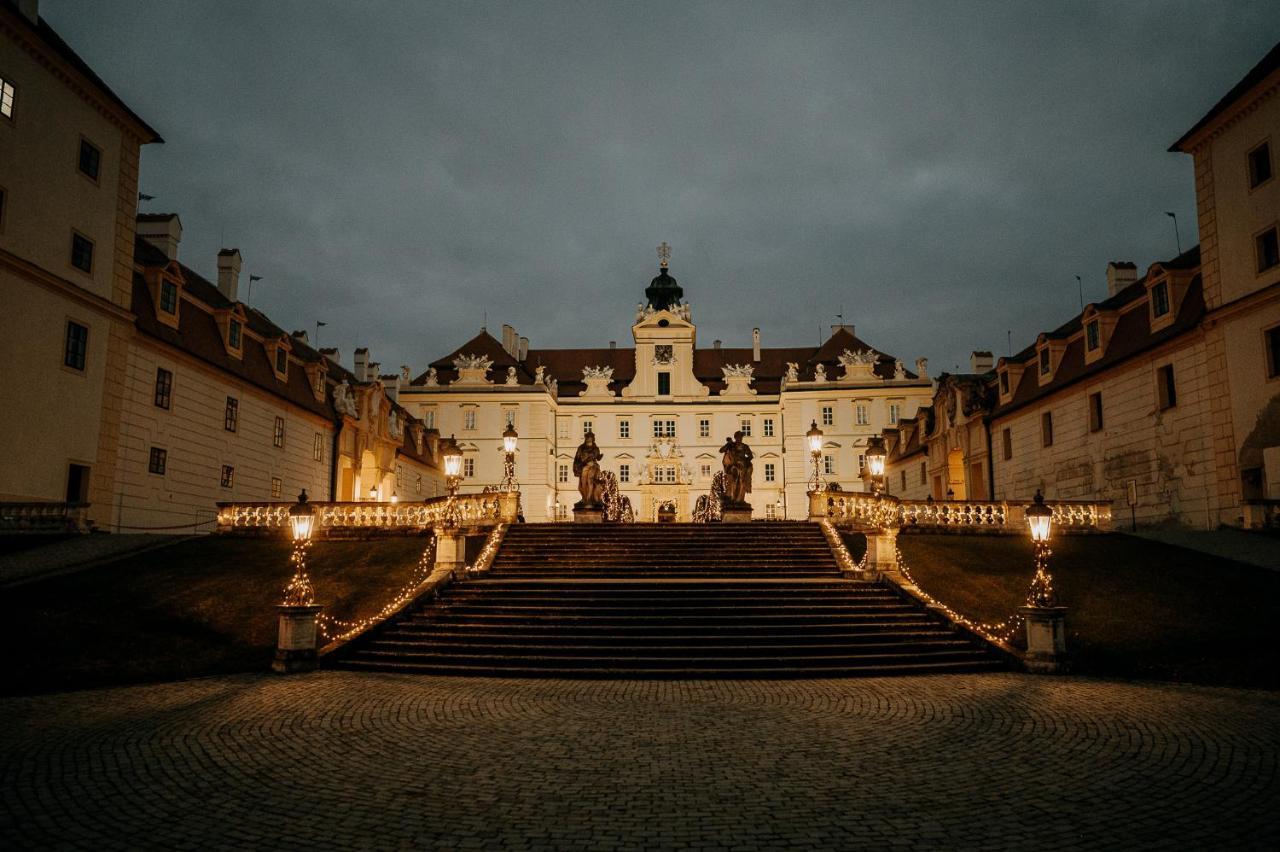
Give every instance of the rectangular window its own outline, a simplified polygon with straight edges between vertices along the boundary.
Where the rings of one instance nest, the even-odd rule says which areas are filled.
[[[593,421],[589,420],[584,420],[582,423],[582,431],[584,438],[587,433],[593,433]]]
[[[271,494],[272,498],[279,499],[282,495],[282,480],[278,477],[271,477]]]
[[[630,468],[629,464],[620,464],[618,478],[620,483],[628,483],[630,480]]]
[[[86,237],[78,233],[73,233],[71,245],[71,262],[74,267],[86,273],[92,273],[94,244]]]
[[[1051,371],[1051,352],[1047,347],[1040,350],[1038,355],[1039,361],[1039,375],[1044,376],[1049,375]]]
[[[155,474],[164,475],[166,470],[167,456],[167,450],[156,447],[151,447],[148,468],[149,472]]]
[[[764,481],[768,483],[775,482],[776,476],[776,469],[774,463],[764,463]]]
[[[515,428],[516,417],[517,413],[516,409],[512,408],[510,409],[506,409],[504,413],[504,418],[506,427],[511,428]]]
[[[82,138],[80,144],[78,164],[80,172],[97,182],[100,171],[101,151],[93,144]]]
[[[563,417],[558,419],[557,424],[557,430],[558,438],[566,441],[569,437],[570,423],[568,418]]]
[[[823,426],[832,426],[834,422],[834,416],[833,407],[825,404],[821,409],[821,420]]]
[[[1012,456],[1012,449],[1011,428],[1006,428],[1002,430],[1002,458],[1006,461],[1011,460]]]
[[[274,418],[273,441],[273,446],[279,448],[283,448],[285,435],[285,422],[283,417],[277,416]]]
[[[740,429],[745,437],[751,437],[751,432],[752,420],[744,418],[740,420]]]
[[[923,485],[927,484],[927,462],[920,462],[919,475],[919,484]]]
[[[653,437],[675,437],[676,433],[676,421],[673,419],[658,419],[653,421]]]
[[[67,321],[64,354],[64,365],[76,370],[83,371],[86,365],[88,328],[73,321]]]
[[[675,483],[677,480],[676,471],[676,467],[672,465],[667,465],[662,468],[663,480],[666,483]]]
[[[1001,394],[1008,395],[1010,388],[1010,383],[1008,371],[1002,371],[1000,374],[1000,390]]]
[[[14,106],[15,92],[14,86],[10,81],[0,78],[0,116],[7,118],[12,118]]]
[[[1157,369],[1157,385],[1159,410],[1165,410],[1175,406],[1177,401],[1174,369],[1172,365],[1165,365]]]
[[[619,438],[626,439],[630,438],[630,425],[629,420],[622,419],[624,420],[619,420],[618,429]]]
[[[316,461],[323,461],[323,434],[318,432],[314,435],[313,454],[313,459]]]
[[[176,283],[169,281],[162,281],[160,288],[160,308],[162,312],[172,315],[177,312],[178,298],[178,289]]]
[[[827,475],[835,475],[835,458],[829,455],[823,456],[824,466],[824,473]]]
[[[865,454],[859,454],[858,459],[858,472],[859,476],[863,475],[865,468]]]
[[[1049,412],[1044,412],[1041,417],[1042,447],[1048,447],[1053,445],[1053,427],[1052,414]]]
[[[560,483],[567,483],[569,480],[569,465],[565,464],[559,464],[557,472],[557,481]]]
[[[699,437],[710,437],[710,419],[699,419]]]
[[[230,432],[236,432],[238,425],[238,400],[232,397],[227,397],[224,415],[224,430]]]
[[[157,368],[154,392],[154,406],[168,410],[171,406],[172,382],[172,373],[164,368]]]
[[[1097,350],[1100,344],[1100,323],[1095,319],[1086,325],[1086,344],[1087,350],[1091,352]]]
[[[234,484],[234,470],[233,466],[224,464],[221,468],[220,486],[224,488],[232,488]]]
[[[1277,228],[1273,226],[1259,235],[1255,238],[1257,259],[1257,271],[1261,273],[1280,264],[1280,239],[1278,235]]]
[[[235,349],[239,349],[241,345],[242,329],[241,323],[236,319],[232,318],[229,322],[228,331],[228,343],[231,348]]]
[[[1265,142],[1251,150],[1247,155],[1250,188],[1257,187],[1272,177],[1272,167],[1269,143]]]
[[[670,395],[670,372],[659,372],[657,375],[657,395],[664,396]]]
[[[1152,287],[1151,292],[1151,299],[1152,313],[1153,317],[1162,317],[1169,313],[1169,304],[1168,287],[1167,282],[1162,281]]]
[[[1267,374],[1268,378],[1280,377],[1280,326],[1266,330],[1264,334],[1267,364]]]
[[[464,466],[463,475],[466,477],[475,477],[475,458],[464,458]]]
[[[463,429],[466,430],[476,430],[477,412],[475,408],[464,408]]]
[[[710,479],[712,476],[712,468],[710,464],[702,464],[700,468],[700,474],[703,479]]]
[[[897,424],[899,420],[900,410],[900,405],[896,403],[891,403],[889,406],[889,424]]]
[[[765,418],[763,421],[763,437],[774,437],[774,421],[770,418]]]
[[[869,412],[867,404],[863,403],[857,403],[855,406],[855,415],[857,425],[869,425]]]
[[[286,350],[282,348],[278,348],[276,352],[275,361],[275,368],[277,373],[283,374],[287,372],[287,367],[288,363]]]
[[[907,473],[905,469],[900,471],[901,489],[904,490],[907,488]]]
[[[427,429],[432,429],[436,428],[435,425],[436,413],[434,409],[428,409],[424,414],[424,424]]]
[[[1091,432],[1097,432],[1102,430],[1104,424],[1103,420],[1102,397],[1101,391],[1089,395],[1089,427]]]

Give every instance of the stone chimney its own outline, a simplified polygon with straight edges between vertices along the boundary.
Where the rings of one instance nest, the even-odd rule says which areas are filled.
[[[514,327],[509,324],[504,323],[502,327],[502,345],[505,352],[515,358],[518,352],[517,345],[517,337]]]
[[[234,302],[238,301],[238,282],[242,264],[242,259],[238,249],[223,249],[218,252],[217,261],[218,277],[217,288],[228,300]]]
[[[719,339],[713,340],[713,349],[717,351],[721,349],[722,345],[722,341]]]
[[[753,331],[752,335],[753,345],[753,362],[759,362],[761,358],[760,330],[757,326]]]
[[[369,349],[365,347],[356,348],[354,355],[354,373],[356,380],[361,382],[368,381],[367,372],[369,361]]]
[[[380,362],[369,362],[366,367],[366,374],[365,381],[374,381],[380,379]]]
[[[1113,261],[1108,263],[1106,272],[1109,296],[1113,296],[1123,289],[1137,280],[1137,268],[1133,262],[1123,261]]]
[[[17,0],[18,11],[30,21],[34,25],[38,24],[39,12],[39,0]]]
[[[528,337],[520,337],[519,342],[518,353],[517,357],[519,361],[524,362],[527,358],[529,343]]]
[[[338,349],[336,348],[323,348],[319,350],[320,354],[336,365],[341,366]]]
[[[609,341],[609,349],[612,350],[616,350],[616,340],[613,340]]]
[[[182,237],[182,226],[177,214],[138,214],[136,222],[136,235],[159,250],[171,261],[177,259],[178,246]]]
[[[291,333],[291,338],[305,345],[309,345],[309,337],[307,331],[303,330],[298,330]]]
[[[836,324],[831,326],[831,335],[833,336],[841,330],[846,330],[851,335],[855,335],[855,326],[851,324]]]
[[[970,372],[976,374],[982,374],[991,370],[994,365],[994,361],[993,354],[988,351],[972,351],[970,357]]]

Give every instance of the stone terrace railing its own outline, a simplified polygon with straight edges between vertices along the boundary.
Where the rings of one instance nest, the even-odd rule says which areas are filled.
[[[0,502],[0,533],[56,533],[85,531],[87,527],[87,517],[88,503],[18,502]]]
[[[810,518],[816,520],[826,519],[836,524],[866,529],[901,529],[905,528],[975,532],[1004,532],[1020,534],[1027,532],[1025,509],[1029,502],[985,501],[912,501],[857,492],[820,492],[810,495]],[[1109,531],[1112,527],[1111,503],[1107,501],[1045,501],[1053,512],[1054,529],[1062,532]]]
[[[316,511],[318,532],[335,531],[406,531],[444,526],[450,515],[448,496],[420,502],[309,502]],[[262,502],[258,503],[218,503],[218,532],[286,529],[292,502]],[[456,517],[461,527],[488,527],[516,521],[519,510],[519,493],[493,493],[458,495],[456,499]]]

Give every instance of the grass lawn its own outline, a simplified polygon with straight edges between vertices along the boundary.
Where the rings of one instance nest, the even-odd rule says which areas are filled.
[[[16,694],[267,668],[273,655],[276,637],[276,604],[290,575],[290,544],[284,540],[202,537],[138,555],[116,563],[5,590],[0,597],[0,620],[10,655],[0,687],[0,694]],[[367,541],[316,541],[307,560],[318,599],[334,617],[349,619],[373,614],[409,581],[427,540],[418,536]]]
[[[1072,671],[1083,674],[1159,679],[1206,684],[1280,688],[1280,573],[1126,535],[1092,536],[1066,536],[1055,539],[1050,567],[1061,603],[1067,607],[1067,639]],[[898,537],[901,552],[917,583],[930,594],[972,619],[998,621],[1020,605],[1033,571],[1030,538],[909,534]]]

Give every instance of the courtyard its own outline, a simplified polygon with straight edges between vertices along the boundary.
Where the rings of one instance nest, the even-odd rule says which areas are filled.
[[[0,700],[0,845],[10,848],[662,848],[1275,848],[1280,839],[1277,814],[1280,693],[1014,674],[847,680],[751,681],[574,681],[465,679],[321,672],[286,678],[252,674]]]

